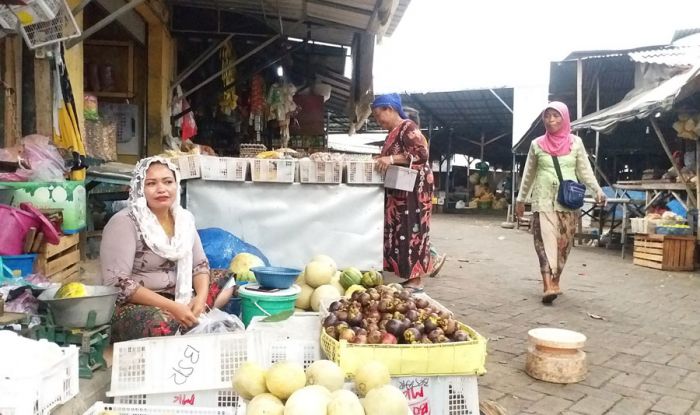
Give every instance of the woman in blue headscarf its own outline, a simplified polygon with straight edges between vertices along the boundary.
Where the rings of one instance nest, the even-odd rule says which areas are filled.
[[[416,124],[407,117],[402,108],[400,96],[396,93],[377,96],[371,106],[373,115],[378,124],[389,131],[380,155],[375,159],[378,169],[384,174],[390,165],[409,166],[418,171],[418,176],[412,192],[401,191],[387,188],[385,192],[384,265],[384,270],[393,272],[401,278],[405,279],[404,286],[418,292],[423,290],[422,277],[429,274],[433,269],[432,258],[430,251],[429,233],[433,190],[433,177],[429,162],[429,147],[427,141]]]

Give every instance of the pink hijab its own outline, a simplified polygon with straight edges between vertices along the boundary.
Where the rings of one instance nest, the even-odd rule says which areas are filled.
[[[554,133],[547,132],[536,140],[541,149],[547,153],[554,156],[562,156],[570,153],[572,144],[570,117],[568,108],[564,103],[556,101],[552,101],[545,109],[542,114],[543,119],[544,117],[544,112],[550,108],[555,110],[561,114],[562,118],[562,127],[558,132]]]

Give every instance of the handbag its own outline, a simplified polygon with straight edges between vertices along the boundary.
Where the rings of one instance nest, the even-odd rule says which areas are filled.
[[[582,207],[584,203],[584,198],[586,189],[585,185],[573,180],[564,180],[563,178],[557,156],[551,156],[553,160],[554,165],[560,185],[557,196],[557,202],[561,205],[569,209],[578,209]]]

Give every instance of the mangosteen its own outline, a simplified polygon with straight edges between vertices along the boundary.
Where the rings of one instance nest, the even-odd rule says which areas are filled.
[[[347,321],[348,316],[348,312],[344,310],[339,310],[335,312],[335,315],[338,321]]]
[[[414,322],[413,325],[413,327],[423,334],[424,333],[426,333],[425,325],[423,323],[419,322]]]
[[[432,316],[428,316],[424,321],[425,328],[426,332],[431,332],[435,330],[438,326],[438,320],[436,317]]]
[[[352,343],[357,344],[367,344],[368,342],[368,336],[365,334],[357,334],[353,340]]]
[[[377,344],[381,343],[381,339],[382,335],[379,331],[380,330],[373,330],[368,332],[367,337],[367,343],[372,344]]]
[[[338,332],[336,328],[336,326],[329,326],[324,328],[325,331],[328,335],[337,340],[338,338]]]
[[[406,317],[407,318],[413,322],[416,322],[418,319],[419,313],[414,309],[412,310],[408,310],[405,315]]]
[[[388,333],[390,333],[398,338],[399,337],[400,337],[404,330],[402,321],[395,319],[393,319],[388,321],[385,325],[385,328]],[[381,328],[381,321],[379,327]]]
[[[456,320],[449,318],[451,319],[443,320],[441,321],[445,324],[441,324],[440,326],[444,331],[446,336],[452,336],[458,329],[459,328]]]
[[[335,314],[331,313],[324,319],[323,324],[324,327],[333,326],[334,326],[339,322]]]
[[[418,309],[424,309],[428,307],[429,305],[429,303],[425,298],[419,297],[415,299],[415,304]]]
[[[367,335],[369,331],[364,328],[359,327],[357,328],[353,328],[354,332],[355,330],[356,335]]]
[[[452,336],[452,340],[456,342],[467,341],[471,340],[469,335],[466,331],[459,329],[461,330],[456,330]]]
[[[329,311],[332,312],[334,312],[340,309],[341,307],[341,302],[339,301],[334,301],[329,307]]]
[[[359,311],[355,312],[351,311],[348,314],[347,322],[352,326],[359,326],[361,323],[363,319],[363,315]]]
[[[403,338],[405,342],[410,344],[418,342],[421,338],[422,336],[420,332],[415,328],[414,327],[410,327],[404,331],[403,334]]]
[[[407,301],[411,299],[412,297],[411,291],[410,291],[407,289],[403,289],[403,290],[399,292],[398,297],[400,299],[403,301]]]
[[[369,304],[370,299],[371,301],[371,295],[366,292],[361,292],[359,296],[358,295],[358,300],[360,304],[365,305]]]
[[[408,307],[405,301],[400,301],[396,303],[395,309],[396,311],[401,313],[404,314],[408,311]]]
[[[365,328],[368,332],[375,331],[375,330],[378,331],[379,329],[379,327],[378,322],[369,322]]]
[[[355,337],[355,333],[352,329],[348,328],[342,330],[339,335],[339,340],[348,340],[346,341],[351,342],[353,341]]]

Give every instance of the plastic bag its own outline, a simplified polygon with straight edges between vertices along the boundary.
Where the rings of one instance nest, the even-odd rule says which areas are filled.
[[[200,315],[198,324],[184,334],[186,335],[199,334],[222,333],[241,331],[245,331],[245,326],[241,320],[237,316],[229,314],[219,309],[215,308],[206,313]]]
[[[262,259],[266,266],[270,265],[269,261],[263,253],[256,247],[238,238],[234,235],[220,228],[207,228],[198,230],[203,247],[211,268],[228,269],[231,261],[235,255],[245,252],[255,255]]]

